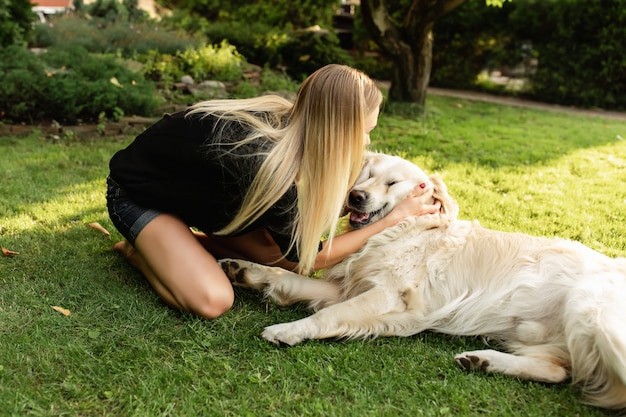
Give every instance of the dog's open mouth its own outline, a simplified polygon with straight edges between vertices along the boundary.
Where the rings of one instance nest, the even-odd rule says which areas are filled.
[[[347,209],[350,211],[349,222],[352,228],[359,228],[363,227],[371,222],[374,217],[382,211],[382,208],[373,212],[366,213],[362,212],[349,208]]]

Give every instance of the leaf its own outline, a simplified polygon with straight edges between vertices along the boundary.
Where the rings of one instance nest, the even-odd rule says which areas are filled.
[[[97,222],[92,222],[94,223],[89,223],[88,226],[97,230],[101,232],[110,238],[111,236],[109,231],[107,230]]]
[[[64,315],[65,316],[70,316],[71,313],[70,310],[66,309],[62,307],[56,306],[51,306],[52,309]]]
[[[14,255],[18,255],[19,253],[20,252],[12,251],[4,247],[1,247],[3,255],[8,256],[6,257],[11,257]]]

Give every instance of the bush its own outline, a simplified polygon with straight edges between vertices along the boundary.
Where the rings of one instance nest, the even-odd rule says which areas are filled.
[[[135,22],[148,21],[149,19],[148,13],[138,8],[138,0],[124,0],[120,1],[116,0],[97,0],[90,4],[76,8],[81,11],[84,9],[91,17],[96,19],[100,23],[107,23],[123,21]]]
[[[351,65],[355,64],[352,58],[345,50],[340,47],[339,38],[332,32],[325,30],[301,30],[290,33],[288,40],[278,48],[279,65],[284,66],[288,75],[295,80],[301,80],[322,66],[332,63]]]
[[[35,33],[34,46],[46,48],[64,47],[71,48],[83,48],[89,52],[96,53],[116,53],[127,58],[147,53],[152,50],[158,50],[162,53],[171,54],[204,44],[203,39],[180,32],[165,28],[153,21],[135,23],[126,21],[115,21],[108,24],[82,18],[77,15],[68,15],[53,20],[49,23],[35,25]]]
[[[245,60],[237,51],[235,47],[225,41],[218,45],[206,45],[198,48],[190,49],[174,54],[163,54],[153,51],[140,58],[144,64],[143,73],[151,80],[163,82],[167,86],[177,81],[184,75],[190,75],[197,81],[212,79],[222,81],[235,81],[242,77]]]
[[[511,31],[507,26],[508,17],[513,3],[505,3],[502,8],[485,6],[484,2],[465,2],[435,24],[431,80],[431,85],[435,86],[460,89],[481,89],[477,84],[478,74],[485,68],[498,68],[502,66],[515,66],[519,61],[519,56]]]
[[[197,2],[189,0],[176,3],[183,9],[166,20],[168,25],[174,25],[207,37],[213,43],[220,42],[225,39],[239,51],[248,62],[261,66],[269,65],[274,68],[283,67],[292,78],[299,80],[320,67],[329,63],[338,63],[353,64],[351,57],[340,45],[338,38],[334,31],[319,28],[330,28],[339,5],[339,1],[309,0],[302,2],[294,2],[290,0],[280,0],[276,2],[248,1],[240,0],[232,2]]]
[[[481,2],[466,2],[438,22],[434,30],[433,68],[431,76],[431,85],[445,87],[478,89],[476,81],[479,72],[485,68],[512,67],[522,62],[525,57],[538,58],[538,66],[534,74],[527,74],[530,79],[530,88],[523,91],[525,96],[541,101],[560,104],[620,110],[626,109],[626,59],[623,52],[626,48],[626,11],[621,0],[516,0],[505,4],[502,8],[485,7]],[[533,47],[529,50],[523,50],[524,45]]]
[[[622,0],[553,0],[548,2],[529,0],[515,0],[517,6],[510,20],[513,27],[524,36],[530,38],[538,52],[539,64],[536,75],[532,79],[531,96],[536,99],[562,104],[622,110],[626,109],[626,58],[624,54],[626,47],[626,10]]]
[[[36,17],[32,10],[32,6],[29,1],[19,0],[0,0],[0,47],[16,44],[26,44],[31,35],[32,29],[32,23],[35,21]]]
[[[315,25],[326,27],[331,27],[332,19],[340,5],[339,0],[303,0],[299,1],[287,0],[274,0],[270,2],[261,0],[200,1],[194,0],[167,0],[162,3],[169,4],[212,22],[230,22],[235,21],[252,23],[253,22],[260,22],[270,27],[276,27],[281,29],[304,28]]]
[[[150,115],[158,103],[155,94],[154,86],[139,74],[131,71],[112,57],[92,55],[80,47],[69,50],[56,49],[37,56],[23,48],[12,46],[0,49],[0,77],[4,80],[0,85],[0,113],[3,119],[15,122],[36,122],[53,119],[63,123],[74,123],[80,120],[95,121],[103,112],[108,118],[123,114]]]
[[[274,66],[280,61],[279,50],[288,40],[288,35],[286,31],[273,27],[261,22],[217,22],[206,25],[202,30],[202,34],[206,36],[211,42],[216,43],[225,40],[236,47],[240,54],[244,56],[248,62],[261,66],[268,64]]]
[[[219,45],[207,45],[203,47],[194,49],[190,49],[177,53],[180,59],[183,72],[190,75],[196,80],[201,80],[214,79],[222,81],[234,81],[240,79],[243,73],[242,64],[246,61],[237,51],[235,47],[231,45],[224,39]]]

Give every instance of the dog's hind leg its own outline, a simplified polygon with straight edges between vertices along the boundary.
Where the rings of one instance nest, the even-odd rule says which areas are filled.
[[[325,305],[338,302],[340,295],[340,290],[336,285],[321,279],[312,279],[278,267],[271,267],[244,260],[223,259],[218,261],[234,286],[262,290],[268,298],[273,299],[278,305],[289,305],[298,302],[307,302],[318,305]]]
[[[493,350],[479,350],[461,353],[455,356],[455,360],[459,366],[466,370],[479,370],[492,373],[499,373],[520,378],[551,383],[558,383],[563,381],[568,377],[568,372],[561,363],[554,358],[547,357],[520,356]]]

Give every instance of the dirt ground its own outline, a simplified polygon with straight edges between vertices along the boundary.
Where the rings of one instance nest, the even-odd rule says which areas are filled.
[[[59,139],[63,137],[69,137],[81,139],[86,139],[101,136],[117,136],[138,134],[159,118],[135,117],[126,117],[117,122],[108,122],[99,126],[95,124],[85,124],[69,126],[64,126],[57,123],[48,123],[35,126],[23,124],[13,125],[0,124],[0,136],[28,134],[36,129],[51,139]],[[583,109],[543,103],[512,97],[499,96],[470,91],[451,90],[429,87],[428,94],[435,95],[453,97],[460,99],[488,102],[518,107],[538,109],[557,112],[565,112],[582,116],[599,117],[626,121],[626,112],[609,111],[600,109]],[[172,112],[181,109],[172,107],[171,109],[163,109],[164,112]]]

